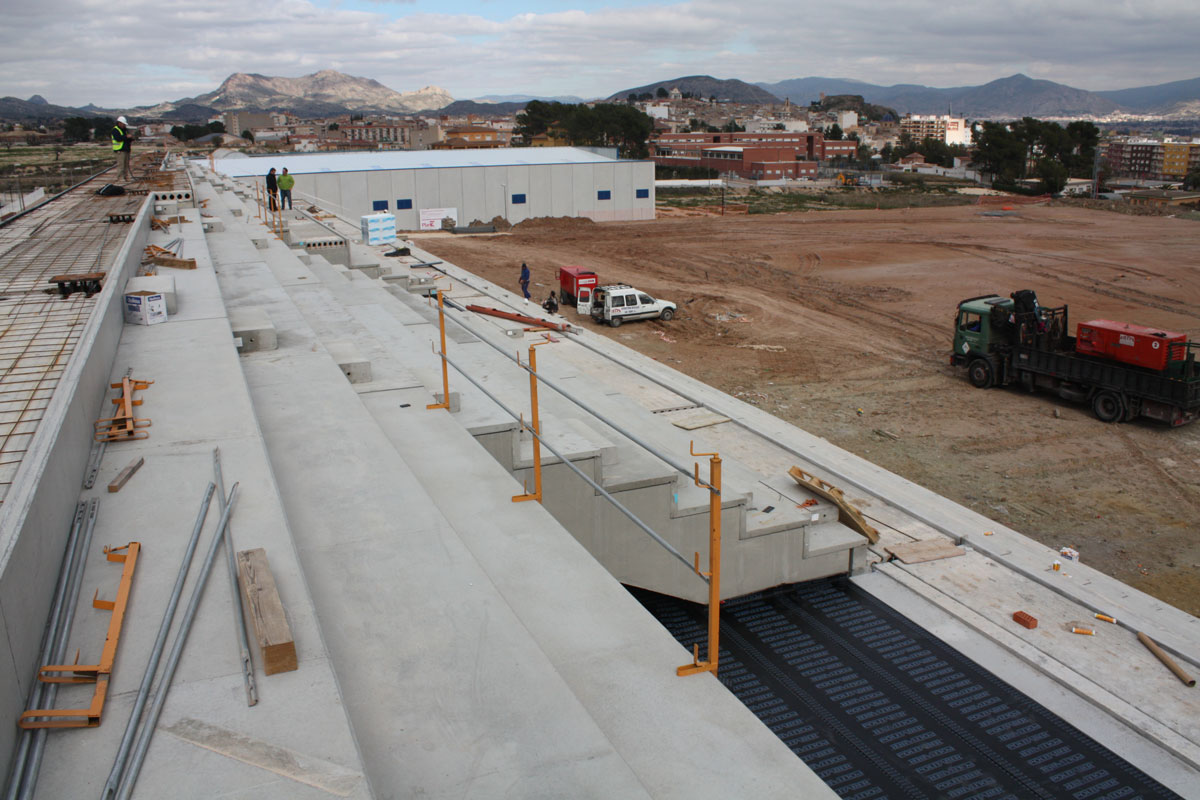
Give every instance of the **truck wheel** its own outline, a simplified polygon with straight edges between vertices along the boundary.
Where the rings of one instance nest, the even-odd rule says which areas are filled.
[[[663,310],[660,314],[660,319],[663,321],[670,321],[673,317],[674,311],[668,308]]]
[[[613,317],[609,323],[611,327],[616,328],[620,326],[623,320],[619,317]]]
[[[1094,396],[1092,402],[1092,409],[1096,417],[1104,422],[1115,422],[1121,420],[1125,415],[1125,408],[1121,398],[1117,393],[1109,391],[1102,391]]]
[[[968,377],[973,386],[983,389],[993,386],[993,373],[991,365],[986,360],[979,358],[971,362],[968,368]]]

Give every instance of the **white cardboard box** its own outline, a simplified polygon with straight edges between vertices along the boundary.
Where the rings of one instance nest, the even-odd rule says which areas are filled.
[[[396,241],[396,234],[395,215],[382,213],[376,214],[361,216],[361,231],[363,243],[369,245],[389,243]]]
[[[126,323],[133,324],[151,325],[167,321],[168,316],[166,299],[164,294],[146,291],[135,291],[124,294],[124,318]]]

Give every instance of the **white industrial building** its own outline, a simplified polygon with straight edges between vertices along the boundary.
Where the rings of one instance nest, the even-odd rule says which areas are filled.
[[[379,213],[395,214],[397,230],[437,229],[447,216],[464,226],[501,217],[514,224],[536,217],[584,217],[599,221],[654,219],[654,162],[617,159],[615,148],[549,147],[419,151],[374,151],[219,158],[214,163],[216,171],[234,178],[263,177],[273,166],[280,174],[285,167],[296,179],[294,198],[306,198],[343,217],[352,219]]]

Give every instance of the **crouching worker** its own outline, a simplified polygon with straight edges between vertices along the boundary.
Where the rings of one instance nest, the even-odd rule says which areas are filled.
[[[552,290],[549,295],[547,300],[541,306],[548,312],[555,315],[558,311],[559,305],[555,292]]]

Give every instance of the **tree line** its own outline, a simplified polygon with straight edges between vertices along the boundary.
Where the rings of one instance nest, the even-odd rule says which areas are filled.
[[[1046,192],[1053,193],[1061,191],[1069,177],[1091,178],[1100,132],[1094,123],[1081,121],[1070,122],[1065,128],[1057,123],[1026,117],[1019,121],[1008,123],[985,121],[973,131],[975,151],[972,164],[992,176],[995,188],[1017,188],[1021,180],[1032,177],[1040,179]]]
[[[534,100],[529,102],[523,111],[517,115],[514,133],[527,144],[536,136],[546,134],[554,138],[564,140],[572,146],[594,146],[617,147],[620,155],[629,158],[648,158],[647,141],[653,129],[653,122],[649,116],[634,107],[622,104],[599,104],[594,107],[582,104],[567,104]]]

